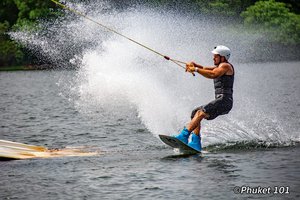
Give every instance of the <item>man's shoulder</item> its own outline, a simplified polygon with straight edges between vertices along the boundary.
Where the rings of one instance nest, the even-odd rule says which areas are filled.
[[[225,63],[222,63],[218,66],[224,69],[226,69],[226,73],[227,75],[231,75],[232,74],[234,70],[232,64],[227,62],[223,62]]]
[[[229,67],[231,68],[232,64],[227,62],[222,62],[224,63],[220,63],[219,66],[220,67],[226,67],[224,68]]]

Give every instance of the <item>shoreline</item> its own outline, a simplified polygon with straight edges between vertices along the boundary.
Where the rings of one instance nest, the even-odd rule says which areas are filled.
[[[46,70],[51,68],[49,67],[44,66],[46,65],[15,65],[11,66],[1,66],[0,68],[0,72],[11,71],[24,71],[41,70]]]
[[[5,71],[18,71],[29,70],[26,66],[22,65],[20,66],[8,66],[0,67],[0,72]]]
[[[284,55],[278,55],[276,58],[272,53],[268,53],[270,54],[265,56],[269,58],[271,57],[273,59],[269,60],[258,56],[262,53],[260,52],[259,52],[255,55],[257,56],[255,59],[251,57],[251,58],[246,55],[243,59],[239,58],[234,59],[234,62],[241,64],[254,63],[263,63],[276,62],[274,63],[281,62],[300,62],[300,60],[298,56],[296,59],[296,54],[287,54],[290,56]],[[77,67],[72,66],[58,67],[52,67],[56,65],[55,64],[51,64],[47,63],[49,64],[33,65],[30,64],[26,65],[20,65],[4,66],[0,66],[0,72],[19,71],[31,71],[50,70],[62,70],[60,69],[69,70],[75,70],[79,68]],[[287,52],[289,50],[287,50],[283,52]]]

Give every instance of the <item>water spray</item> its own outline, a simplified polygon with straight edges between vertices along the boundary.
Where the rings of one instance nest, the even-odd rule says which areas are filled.
[[[116,34],[138,45],[164,58],[167,60],[169,60],[178,66],[184,69],[187,69],[182,64],[186,65],[187,63],[185,62],[173,59],[168,56],[164,55],[161,53],[139,42],[119,32],[114,29],[107,26],[97,21],[86,15],[82,13],[77,10],[71,8],[55,0],[51,0],[52,2],[61,7],[64,9],[68,10],[77,15],[81,16],[90,21],[91,21],[96,24],[107,30]],[[195,76],[194,72],[193,74],[192,72],[193,76]]]

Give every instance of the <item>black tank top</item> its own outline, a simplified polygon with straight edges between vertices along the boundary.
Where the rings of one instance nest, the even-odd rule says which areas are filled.
[[[233,92],[234,74],[235,74],[233,65],[229,63],[232,67],[233,69],[233,75],[224,75],[218,78],[214,79],[214,84],[215,92],[216,96],[218,94],[231,94],[232,96]]]

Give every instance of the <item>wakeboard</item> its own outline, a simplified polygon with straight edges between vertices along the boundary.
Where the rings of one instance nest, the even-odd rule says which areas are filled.
[[[172,136],[163,135],[159,135],[160,139],[166,144],[176,149],[179,149],[179,151],[185,154],[197,154],[202,152],[200,151],[199,151],[189,146],[178,139]]]

